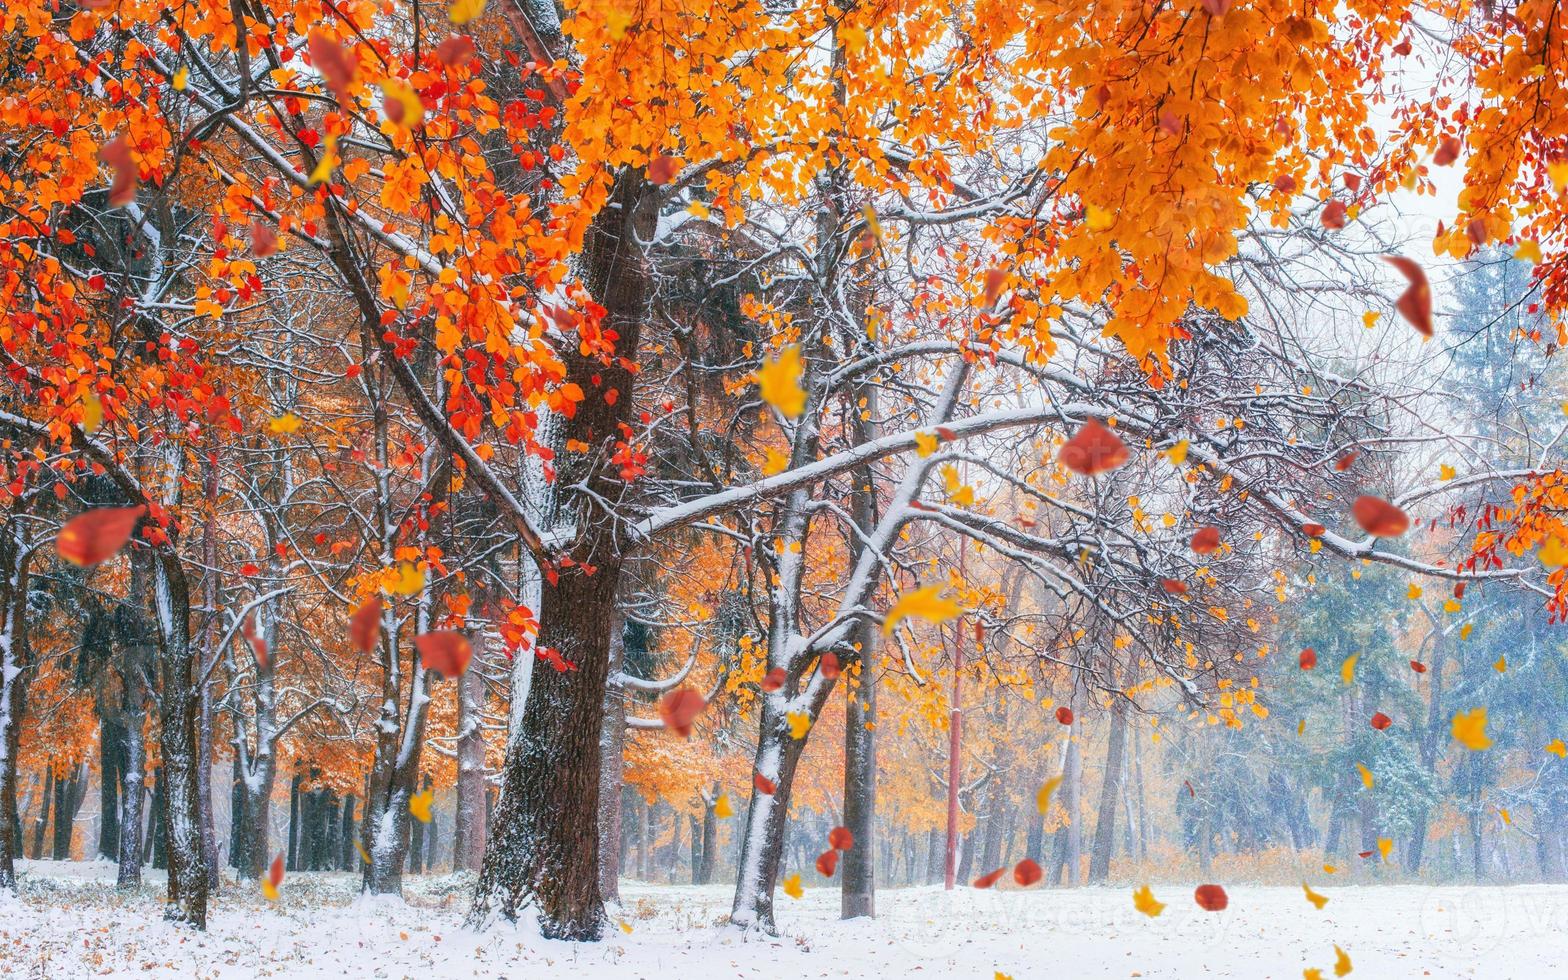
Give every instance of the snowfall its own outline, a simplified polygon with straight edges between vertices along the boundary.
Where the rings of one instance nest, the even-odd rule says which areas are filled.
[[[999,890],[886,889],[877,894],[878,918],[841,922],[836,888],[807,889],[799,901],[778,895],[779,937],[747,935],[725,924],[731,894],[727,888],[625,883],[604,942],[579,944],[542,940],[532,925],[499,925],[479,933],[462,927],[472,876],[409,877],[403,900],[361,898],[353,875],[290,874],[278,902],[267,902],[254,889],[226,882],[203,935],[174,927],[161,919],[161,875],[152,873],[140,893],[116,894],[111,863],[21,862],[21,900],[0,899],[0,978],[130,977],[653,978],[969,977],[973,978],[1230,977],[1298,979],[1313,966],[1332,978],[1336,943],[1350,958],[1356,975],[1372,978],[1425,977],[1535,978],[1568,975],[1568,886],[1459,887],[1314,885],[1330,901],[1319,912],[1297,887],[1230,886],[1228,910],[1212,914],[1196,908],[1191,886],[1155,885],[1165,912],[1153,920],[1134,910],[1130,888]]]

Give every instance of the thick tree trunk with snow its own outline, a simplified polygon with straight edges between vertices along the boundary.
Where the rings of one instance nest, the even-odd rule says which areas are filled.
[[[856,638],[859,644],[860,670],[855,684],[845,684],[846,702],[844,784],[844,826],[853,834],[853,847],[841,856],[841,918],[875,917],[875,846],[876,782],[875,711],[878,629],[871,620],[857,622]]]
[[[124,740],[123,765],[119,773],[121,806],[120,829],[117,851],[117,889],[134,890],[140,887],[143,852],[143,822],[145,791],[146,748],[143,729],[147,698],[144,679],[154,650],[140,641],[125,645],[121,667],[124,676],[123,706],[124,725],[122,731]]]
[[[599,808],[599,884],[602,900],[619,901],[618,886],[621,856],[623,763],[626,717],[625,685],[621,678],[625,658],[624,643],[624,616],[617,614],[611,624],[608,673],[605,698],[605,712],[601,728],[601,768]]]
[[[169,552],[160,552],[154,562],[154,599],[160,642],[162,689],[160,693],[161,751],[165,791],[165,817],[169,870],[169,900],[165,918],[200,929],[205,929],[209,889],[206,863],[202,849],[199,796],[200,788],[197,728],[199,700],[194,678],[195,654],[189,633],[190,603],[186,576],[177,556]]]
[[[473,639],[473,666],[459,678],[456,803],[453,870],[464,869],[478,871],[482,864],[485,835],[485,748],[482,727],[485,687],[484,673],[474,668],[485,661],[484,634],[476,634]]]
[[[17,814],[16,780],[20,731],[30,657],[28,645],[26,543],[13,525],[0,531],[0,614],[5,620],[0,626],[0,893],[16,891],[15,860],[21,857],[21,829]],[[43,804],[47,812],[47,795]]]

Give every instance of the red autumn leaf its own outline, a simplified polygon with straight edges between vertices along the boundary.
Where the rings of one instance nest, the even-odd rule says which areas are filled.
[[[1227,12],[1231,5],[1232,0],[1200,0],[1202,7],[1209,16],[1214,17],[1218,17],[1223,15]]]
[[[1469,221],[1466,226],[1466,236],[1471,243],[1478,247],[1486,244],[1490,236],[1485,221],[1478,217]]]
[[[277,235],[273,228],[259,219],[252,220],[250,229],[252,253],[260,259],[274,254],[277,250]]]
[[[453,35],[442,41],[436,50],[436,58],[446,66],[453,67],[476,56],[477,52],[472,38],[467,35]]]
[[[1412,50],[1412,44],[1409,38],[1406,38],[1392,48],[1394,54],[1402,56],[1409,55]]]
[[[1314,649],[1310,647],[1305,647],[1301,652],[1299,656],[1299,665],[1301,669],[1306,670],[1314,669],[1317,664],[1317,656]]]
[[[1071,725],[1073,722],[1073,713],[1068,706],[1063,706],[1056,709],[1055,716],[1057,721],[1063,725]]]
[[[1375,712],[1369,721],[1372,728],[1379,731],[1386,730],[1392,723],[1392,718],[1381,712]]]
[[[256,576],[260,570],[258,566],[253,563],[248,562],[240,567],[240,575],[247,577]]]
[[[854,841],[852,832],[847,827],[839,826],[834,828],[829,832],[828,841],[831,847],[837,850],[846,851],[852,849]]]
[[[1188,590],[1187,584],[1175,579],[1165,578],[1161,580],[1162,587],[1169,593],[1174,594],[1186,594]]]
[[[1454,599],[1463,599],[1468,584],[1464,582],[1459,582],[1454,585],[1453,592]]]
[[[759,683],[761,690],[768,693],[772,693],[781,689],[787,678],[787,671],[783,668],[775,668],[767,673]]]
[[[754,772],[754,788],[759,792],[765,795],[773,795],[777,788],[775,783],[771,780],[764,776],[759,772]]]
[[[946,426],[936,426],[935,430],[938,436],[945,441],[955,441],[958,437],[957,432],[951,428]]]
[[[1298,185],[1294,177],[1288,174],[1283,174],[1276,176],[1272,184],[1278,192],[1288,194],[1294,193],[1297,189]]]
[[[1194,894],[1195,900],[1199,907],[1207,911],[1215,912],[1224,910],[1228,905],[1228,897],[1223,886],[1212,884],[1205,884],[1197,887]]]
[[[132,157],[131,147],[127,136],[122,133],[113,140],[101,146],[99,152],[100,159],[112,168],[114,175],[107,201],[113,207],[122,207],[132,203],[136,197],[139,176],[138,169]]]
[[[697,691],[683,686],[663,696],[659,705],[659,714],[666,728],[683,737],[690,737],[694,719],[706,706],[706,701]]]
[[[1179,136],[1185,129],[1185,122],[1183,118],[1167,109],[1160,111],[1157,122],[1158,128],[1168,136]]]
[[[983,889],[990,888],[1005,874],[1007,869],[1004,867],[974,880],[973,887],[977,889]]]
[[[1409,281],[1408,289],[1395,301],[1396,310],[1424,337],[1433,337],[1433,303],[1430,285],[1421,266],[1412,260],[1401,256],[1384,256],[1385,261],[1396,267]]]
[[[1328,202],[1320,214],[1320,223],[1328,230],[1339,230],[1344,228],[1348,222],[1348,216],[1347,207],[1343,201],[1335,199]]]
[[[284,863],[283,854],[278,854],[273,860],[270,865],[267,879],[274,889],[280,885],[284,877]]]
[[[311,63],[323,77],[338,99],[346,102],[348,98],[347,89],[353,80],[355,72],[354,60],[338,41],[318,29],[312,29],[308,35],[307,48]]]
[[[819,662],[819,671],[826,680],[835,680],[839,677],[841,670],[839,661],[835,653],[829,652],[822,655]]]
[[[1081,475],[1090,476],[1116,469],[1128,461],[1129,455],[1125,444],[1108,428],[1094,418],[1089,418],[1075,435],[1064,443],[1057,458],[1061,464],[1070,470]]]
[[[1221,541],[1219,529],[1213,527],[1205,527],[1198,530],[1192,537],[1190,541],[1190,546],[1193,551],[1199,554],[1205,555],[1215,552],[1220,546]]]
[[[1335,470],[1339,472],[1343,472],[1349,469],[1353,465],[1359,454],[1355,451],[1347,453],[1339,458],[1334,465]]]
[[[1409,665],[1413,671],[1419,674],[1423,674],[1427,672],[1427,666],[1422,662],[1415,660],[1409,661]]]
[[[984,278],[984,298],[987,306],[994,305],[1000,295],[1006,280],[1007,272],[999,268],[991,268],[986,271]]]
[[[270,660],[268,648],[265,638],[261,637],[256,630],[253,617],[248,616],[242,625],[242,634],[252,647],[259,668],[264,670],[269,666]]]
[[[1191,781],[1184,780],[1184,786],[1188,789],[1190,797],[1195,798],[1195,791],[1190,782]]]
[[[145,506],[120,508],[96,508],[77,515],[63,526],[56,539],[57,550],[61,557],[74,564],[85,567],[97,565],[117,553],[127,542],[137,521],[146,510]]]
[[[1362,178],[1359,174],[1351,173],[1347,173],[1343,175],[1343,179],[1346,186],[1352,193],[1359,193],[1362,182]]]
[[[839,857],[838,851],[831,849],[822,853],[816,860],[816,867],[819,873],[825,877],[834,877]]]
[[[460,675],[467,669],[472,651],[468,638],[455,631],[443,630],[421,634],[415,637],[415,645],[419,653],[422,665],[428,670],[435,670],[447,678],[454,678]]]
[[[368,654],[374,650],[379,639],[383,607],[378,597],[372,596],[357,609],[350,619],[350,637],[353,647],[359,652]]]
[[[1320,523],[1310,522],[1302,524],[1302,531],[1306,534],[1313,537],[1320,537],[1326,533],[1326,527]]]
[[[1462,150],[1462,142],[1456,137],[1449,136],[1441,139],[1433,158],[1434,164],[1440,166],[1449,166],[1457,160]]]
[[[677,159],[667,154],[661,153],[650,161],[647,167],[647,179],[652,183],[658,185],[667,184],[674,180],[679,168]]]
[[[1370,857],[1376,852],[1369,850],[1367,851],[1363,851],[1358,853],[1358,857],[1365,859]]]
[[[1378,497],[1364,495],[1357,498],[1352,505],[1352,513],[1359,526],[1369,534],[1378,537],[1398,537],[1408,530],[1410,523],[1408,515],[1398,507]]]
[[[1028,887],[1037,883],[1043,878],[1043,871],[1036,861],[1026,858],[1018,863],[1013,870],[1013,876],[1016,883],[1023,887]]]

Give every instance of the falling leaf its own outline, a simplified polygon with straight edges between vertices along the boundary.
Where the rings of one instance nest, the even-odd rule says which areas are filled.
[[[1347,453],[1342,456],[1335,462],[1334,467],[1337,472],[1345,472],[1352,466],[1360,453],[1352,451]]]
[[[302,419],[291,411],[269,421],[268,429],[275,434],[288,435],[297,432],[302,424]]]
[[[1052,795],[1062,782],[1063,777],[1059,775],[1045,781],[1037,792],[1036,801],[1038,812],[1043,815],[1048,813]]]
[[[1373,329],[1381,317],[1381,313],[1377,311],[1365,311],[1362,316],[1363,324],[1366,329]]]
[[[605,24],[608,33],[613,40],[620,40],[624,38],[634,18],[631,12],[617,7],[613,7],[605,14]]]
[[[1087,227],[1092,231],[1107,231],[1115,224],[1116,216],[1114,211],[1091,204],[1085,207],[1085,215]]]
[[[794,873],[787,877],[783,882],[782,887],[785,894],[794,899],[802,898],[803,892],[799,873]]]
[[[1165,578],[1161,580],[1161,584],[1165,591],[1171,594],[1182,595],[1188,592],[1188,586],[1184,583],[1175,579]]]
[[[1323,867],[1324,871],[1329,874],[1333,874],[1337,873],[1337,867],[1326,863]]]
[[[1508,809],[1499,807],[1499,813],[1503,821],[1507,825],[1512,825],[1511,816]]]
[[[1433,337],[1433,303],[1431,290],[1426,275],[1420,266],[1412,260],[1399,256],[1384,256],[1385,260],[1396,267],[1409,281],[1408,289],[1395,301],[1396,310],[1420,333],[1427,338]]]
[[[648,164],[646,170],[648,180],[655,185],[663,185],[671,183],[679,173],[679,160],[671,155],[662,153],[655,156]],[[798,413],[798,409],[794,414],[786,412],[791,418]]]
[[[759,772],[754,772],[754,778],[753,783],[756,791],[764,795],[772,795],[776,793],[777,787],[773,781],[764,776]]]
[[[1393,846],[1393,842],[1392,838],[1377,838],[1377,848],[1383,861],[1386,862],[1391,852]]]
[[[882,627],[883,636],[891,635],[899,623],[906,618],[919,618],[934,624],[939,624],[957,617],[962,611],[956,602],[941,597],[943,586],[937,583],[905,593],[899,597],[887,614]]]
[[[1061,706],[1056,709],[1055,716],[1056,720],[1061,724],[1065,726],[1069,726],[1073,723],[1074,717],[1073,713],[1069,707],[1065,706]]]
[[[1568,187],[1568,160],[1561,160],[1547,164],[1547,174],[1556,191],[1560,194]]]
[[[1467,623],[1460,629],[1460,636],[1461,640],[1468,640],[1474,628],[1474,623]]]
[[[1336,944],[1334,948],[1336,953],[1336,962],[1334,968],[1334,972],[1337,977],[1342,977],[1352,972],[1352,965],[1348,954]]]
[[[1456,471],[1453,466],[1446,464],[1440,464],[1439,472],[1440,480],[1447,481],[1454,479],[1456,475]]]
[[[389,591],[397,595],[416,595],[425,588],[425,575],[414,563],[405,561],[398,564],[393,582],[389,587]]]
[[[1340,674],[1343,683],[1347,685],[1352,684],[1354,680],[1356,666],[1359,659],[1359,654],[1351,654],[1342,664]]]
[[[468,668],[472,652],[470,641],[461,633],[449,629],[424,633],[416,636],[414,642],[424,669],[438,671],[444,678],[456,678]]]
[[[1202,555],[1211,554],[1220,547],[1221,540],[1219,530],[1214,527],[1202,527],[1191,537],[1190,546],[1193,551]]]
[[[690,738],[694,720],[706,707],[707,703],[703,696],[693,689],[680,687],[664,695],[659,704],[659,715],[666,729],[684,738]],[[794,728],[793,715],[790,722]]]
[[[624,933],[631,934],[633,931],[633,927],[623,920],[618,920],[618,926]]]
[[[350,617],[350,639],[355,650],[366,654],[371,653],[376,647],[380,634],[383,607],[378,597],[372,596],[363,603]]]
[[[1159,916],[1166,906],[1155,899],[1150,886],[1146,884],[1133,890],[1133,903],[1136,910],[1151,918]]]
[[[1301,719],[1298,723],[1297,733],[1298,737],[1304,735],[1305,725],[1305,719]]]
[[[1409,665],[1413,671],[1419,674],[1424,674],[1427,670],[1426,665],[1417,660],[1410,660]]]
[[[1320,213],[1320,222],[1325,229],[1332,230],[1341,230],[1348,224],[1348,208],[1344,202],[1334,198],[1328,202]]]
[[[278,249],[278,240],[276,232],[258,218],[252,220],[250,227],[251,249],[253,254],[259,258],[265,258],[275,253]]]
[[[382,84],[383,98],[383,109],[388,119],[395,124],[412,128],[418,125],[423,119],[424,107],[417,93],[411,86],[400,81],[390,79]]]
[[[1507,668],[1506,655],[1498,657],[1500,658],[1492,665],[1495,670],[1500,673],[1506,672]]]
[[[829,831],[828,844],[836,850],[845,851],[852,850],[854,843],[854,835],[847,827],[838,826]]]
[[[987,889],[994,885],[1005,874],[1007,869],[1004,867],[984,875],[976,879],[972,883],[972,887],[979,889]]]
[[[1039,882],[1043,877],[1043,871],[1038,863],[1031,859],[1025,858],[1016,865],[1013,871],[1013,876],[1015,883],[1022,887],[1029,887]]]
[[[1207,14],[1212,17],[1221,17],[1227,12],[1231,5],[1232,0],[1200,0],[1202,7]]]
[[[1412,600],[1420,599],[1423,594],[1423,590],[1421,586],[1413,582],[1409,584],[1407,591],[1407,597]]]
[[[1460,155],[1462,148],[1462,143],[1457,137],[1447,136],[1441,139],[1433,158],[1433,163],[1438,166],[1448,166],[1455,162]]]
[[[772,476],[783,472],[789,468],[789,456],[785,453],[770,446],[764,448],[765,460],[762,466],[762,472],[764,476]]]
[[[1326,533],[1326,527],[1320,523],[1312,522],[1302,523],[1301,528],[1304,534],[1314,537],[1320,537]]]
[[[430,823],[432,818],[433,791],[426,788],[423,792],[415,793],[409,798],[408,805],[409,812],[422,823]]]
[[[1224,888],[1216,884],[1204,884],[1197,887],[1194,894],[1195,901],[1198,906],[1206,911],[1216,912],[1224,910],[1228,905],[1228,897]]]
[[[917,455],[921,458],[927,458],[935,452],[939,445],[939,439],[935,434],[916,431],[915,436]]]
[[[177,91],[183,91],[187,86],[189,74],[189,68],[183,67],[177,71],[172,80],[172,87]]]
[[[132,156],[132,151],[127,135],[122,133],[113,140],[100,147],[99,158],[111,167],[114,175],[108,195],[108,202],[111,207],[122,207],[135,202],[139,177],[138,168]]]
[[[83,512],[70,520],[62,527],[56,538],[56,548],[62,559],[83,567],[95,566],[117,553],[127,542],[137,521],[147,511],[145,506],[117,508],[97,508]]]
[[[819,873],[825,877],[832,877],[835,873],[839,857],[838,851],[831,849],[822,853],[816,860],[815,864]]]
[[[1362,763],[1355,763],[1361,779],[1365,787],[1369,790],[1374,787],[1374,776],[1370,769]]]
[[[1080,475],[1091,476],[1114,470],[1127,462],[1129,457],[1127,448],[1119,437],[1096,419],[1090,417],[1075,435],[1064,443],[1058,454],[1058,461],[1066,468]]]
[[[1543,256],[1539,244],[1532,240],[1521,241],[1515,251],[1515,258],[1536,264],[1542,264]]]
[[[1301,652],[1299,656],[1299,667],[1303,670],[1309,670],[1313,669],[1317,666],[1318,660],[1315,650],[1311,647],[1306,647]]]
[[[762,399],[788,418],[796,418],[803,412],[807,394],[800,385],[803,369],[799,348],[793,344],[782,349],[777,358],[767,360],[756,374]]]
[[[1166,457],[1173,465],[1180,466],[1185,462],[1189,451],[1189,442],[1184,439],[1179,441],[1164,453]]]
[[[477,51],[472,38],[466,35],[453,35],[442,41],[436,50],[436,56],[438,60],[448,67],[454,67],[460,63],[468,61],[476,56]]]
[[[1451,721],[1451,732],[1454,739],[1467,748],[1473,751],[1487,750],[1493,743],[1486,733],[1487,711],[1486,707],[1477,707],[1469,711],[1456,714]]]
[[[786,718],[792,738],[799,740],[805,737],[812,724],[810,714],[806,712],[788,712]]]
[[[985,273],[983,283],[983,292],[986,307],[994,306],[1006,284],[1007,274],[1006,270],[999,268],[990,268]]]
[[[322,76],[340,102],[348,102],[348,89],[354,78],[356,67],[351,55],[338,41],[319,29],[312,29],[308,35],[307,48],[311,63]]]
[[[1321,970],[1316,968],[1306,968],[1303,972],[1303,980],[1324,980]]]
[[[734,811],[730,802],[727,794],[720,794],[713,804],[713,814],[718,819],[725,819],[734,816]]]
[[[787,678],[787,671],[781,667],[770,670],[759,683],[761,690],[767,693],[772,693],[782,688]]]
[[[357,852],[365,865],[371,865],[371,858],[360,840],[356,839],[353,842]]]
[[[1560,758],[1568,758],[1568,745],[1561,739],[1553,739],[1543,748],[1547,752],[1556,755]]]
[[[253,617],[247,616],[241,627],[242,636],[247,640],[251,647],[259,668],[264,671],[269,665],[268,645],[264,637],[260,636],[256,630]]]
[[[1546,540],[1537,552],[1538,559],[1544,567],[1551,569],[1559,568],[1568,563],[1568,542],[1557,536],[1553,535]]]
[[[1305,883],[1302,884],[1307,899],[1312,903],[1314,907],[1320,910],[1324,908],[1328,901],[1327,897],[1315,892]]]
[[[283,857],[280,853],[272,861],[266,878],[261,883],[262,894],[268,901],[276,901],[279,897],[279,888],[284,877],[284,866]]]
[[[93,433],[102,425],[103,415],[103,408],[101,400],[92,392],[88,392],[83,396],[82,425],[83,431],[89,434]]]
[[[1376,537],[1398,537],[1408,530],[1410,523],[1408,515],[1401,509],[1385,500],[1374,496],[1364,495],[1357,497],[1352,506],[1352,515],[1360,527],[1369,534]]]
[[[483,14],[486,5],[485,0],[453,0],[448,10],[449,21],[456,25],[464,25],[478,18]]]
[[[1375,712],[1370,720],[1370,724],[1373,729],[1380,731],[1385,730],[1391,726],[1392,720],[1389,716],[1381,712]]]
[[[819,661],[819,672],[826,680],[835,680],[840,676],[841,668],[838,656],[830,651],[822,655]]]

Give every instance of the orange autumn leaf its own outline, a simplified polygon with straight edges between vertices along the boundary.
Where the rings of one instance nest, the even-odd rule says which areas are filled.
[[[1198,906],[1206,911],[1216,912],[1224,910],[1228,905],[1228,897],[1224,888],[1216,884],[1204,884],[1197,887],[1194,894],[1195,901]]]
[[[1058,461],[1066,468],[1080,475],[1090,476],[1114,470],[1127,462],[1129,457],[1127,447],[1111,430],[1094,418],[1089,418],[1077,433],[1063,444],[1058,455]]]
[[[825,877],[832,877],[835,873],[839,857],[839,851],[831,849],[820,854],[815,863],[818,872]]]
[[[1396,309],[1419,333],[1428,338],[1433,337],[1433,300],[1430,286],[1423,269],[1414,261],[1401,256],[1384,256],[1385,260],[1399,270],[1409,282],[1407,289],[1396,301]]]
[[[1043,877],[1043,871],[1039,864],[1031,859],[1025,858],[1016,865],[1013,870],[1014,882],[1023,887],[1029,887],[1039,882]]]
[[[706,700],[696,691],[683,686],[666,694],[659,703],[659,715],[666,728],[679,736],[689,738],[691,734],[694,720],[706,707]]]
[[[284,866],[283,855],[279,854],[271,862],[267,876],[261,883],[261,889],[264,897],[270,901],[276,901],[280,894],[279,888],[284,877]]]
[[[1299,667],[1303,670],[1310,670],[1316,667],[1318,660],[1315,650],[1311,647],[1306,647],[1300,652],[1299,659]]]
[[[1357,497],[1352,506],[1352,514],[1358,525],[1368,534],[1377,537],[1397,537],[1402,535],[1409,529],[1410,523],[1409,517],[1403,510],[1383,499],[1368,495]]]
[[[1221,538],[1218,528],[1210,526],[1201,528],[1190,538],[1190,546],[1193,551],[1201,555],[1209,555],[1220,548]]]
[[[258,218],[253,220],[250,227],[251,247],[252,253],[259,258],[264,258],[276,253],[278,245],[278,236],[272,227]]]
[[[422,664],[426,670],[434,670],[447,678],[454,678],[460,675],[467,669],[472,653],[471,643],[463,634],[450,630],[440,630],[417,635],[414,640]]]
[[[777,786],[775,782],[762,775],[760,772],[754,772],[753,784],[756,791],[762,794],[771,796],[775,794],[777,790]]]
[[[1065,726],[1069,726],[1073,723],[1074,717],[1073,713],[1069,707],[1065,706],[1061,706],[1056,709],[1055,716],[1056,720],[1061,724]]]
[[[673,156],[661,153],[653,158],[647,166],[647,177],[650,182],[657,185],[672,183],[679,171],[679,161]]]
[[[1006,873],[1007,869],[1005,867],[989,873],[978,878],[973,881],[972,886],[977,889],[986,889],[992,887]]]
[[[846,851],[852,849],[854,842],[853,833],[847,828],[840,825],[830,830],[828,837],[829,846],[837,850]]]
[[[439,44],[436,50],[436,57],[443,64],[449,67],[454,67],[461,63],[469,61],[478,54],[472,38],[467,35],[454,35],[448,37]]]
[[[826,680],[835,680],[840,676],[841,670],[839,659],[833,652],[827,652],[822,655],[819,662],[819,671]]]
[[[781,667],[769,670],[759,683],[760,689],[767,693],[773,693],[782,688],[787,678],[787,671]]]
[[[79,514],[64,525],[57,536],[56,547],[61,557],[74,564],[84,567],[95,566],[117,553],[128,541],[136,523],[146,511],[146,506],[116,508],[98,508]]]
[[[340,102],[349,102],[348,91],[356,72],[355,64],[352,56],[339,42],[318,28],[310,31],[307,41],[307,50],[312,64],[323,77]]]
[[[350,617],[350,638],[354,649],[365,654],[371,653],[379,641],[383,608],[382,604],[378,597],[372,596],[363,603]]]

